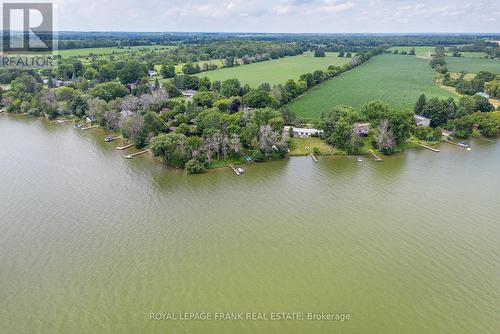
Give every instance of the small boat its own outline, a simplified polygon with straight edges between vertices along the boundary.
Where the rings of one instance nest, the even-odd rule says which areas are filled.
[[[459,142],[458,144],[460,147],[469,148],[470,146],[470,145],[462,141],[463,142]]]
[[[241,168],[237,168],[238,172],[241,173],[245,173],[245,170]]]
[[[106,136],[104,140],[106,141],[104,142],[111,142],[115,139],[111,136]]]
[[[250,156],[245,156],[245,160],[249,162],[253,160],[252,159]]]
[[[358,157],[357,162],[363,162],[363,160],[359,158]]]
[[[79,129],[83,126],[79,124],[75,124],[74,126],[73,124],[73,128],[78,129]]]

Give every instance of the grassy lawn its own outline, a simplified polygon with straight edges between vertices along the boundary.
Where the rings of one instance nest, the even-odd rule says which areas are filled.
[[[337,105],[346,104],[358,108],[371,100],[381,100],[389,104],[394,108],[400,108],[412,109],[418,98],[423,93],[429,98],[434,96],[443,98],[448,97],[457,97],[457,95],[444,90],[435,84],[434,79],[435,73],[429,65],[428,61],[411,56],[395,55],[381,55],[358,67],[326,82],[310,90],[289,105],[288,108],[298,116],[311,119],[318,119],[322,112],[327,112]]]
[[[325,57],[314,57],[312,53],[308,52],[301,55],[256,63],[206,72],[199,74],[200,77],[204,76],[208,77],[211,81],[216,80],[222,81],[227,79],[238,78],[242,84],[248,84],[252,87],[257,87],[262,83],[266,82],[272,85],[283,83],[290,79],[298,79],[300,75],[318,70],[325,70],[331,65],[342,65],[349,62],[349,58],[339,58],[337,53],[327,53]]]
[[[480,71],[487,71],[495,73],[500,73],[500,59],[491,59],[469,58],[447,57],[446,60],[447,68],[452,72],[460,72],[464,71],[468,73],[476,73]]]
[[[320,154],[325,155],[332,155],[342,153],[340,151],[327,144],[324,140],[314,137],[309,138],[291,138],[290,149],[291,149],[290,156],[302,156],[312,154],[314,147],[318,147],[320,150]]]

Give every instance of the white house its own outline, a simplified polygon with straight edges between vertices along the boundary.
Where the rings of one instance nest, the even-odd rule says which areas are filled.
[[[415,115],[414,117],[416,125],[419,126],[429,127],[430,125],[431,120],[430,119],[419,115]]]
[[[475,94],[475,95],[489,99],[490,97],[489,95],[483,92],[479,92]]]
[[[312,136],[318,136],[322,134],[323,134],[323,130],[304,128],[298,128],[286,126],[283,130],[288,133],[291,129],[292,129],[294,137],[304,138],[308,138]]]
[[[149,70],[148,73],[149,77],[154,77],[158,75],[159,74],[155,71]]]

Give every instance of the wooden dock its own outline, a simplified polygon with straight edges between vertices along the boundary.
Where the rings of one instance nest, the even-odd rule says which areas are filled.
[[[116,150],[124,150],[134,146],[134,144],[130,144],[125,146],[120,147],[116,147]]]
[[[443,139],[442,141],[446,143],[451,144],[457,146],[461,148],[465,148],[464,147],[455,142]]]
[[[52,121],[51,124],[55,124],[57,125],[65,123],[65,120],[54,120],[56,121]]]
[[[311,153],[310,155],[314,162],[318,162],[318,160],[315,155]]]
[[[440,152],[440,150],[438,149],[436,149],[421,142],[419,142],[419,145],[426,149],[427,149],[433,152]]]
[[[384,161],[382,159],[371,150],[369,152],[373,157],[376,162],[379,162]]]
[[[235,165],[231,165],[229,166],[237,176],[240,176],[241,174],[238,170],[238,169],[233,166]]]
[[[97,128],[100,126],[98,125],[92,125],[94,126],[90,126],[82,128],[81,129],[82,131],[87,130],[88,130],[92,129]]]
[[[143,151],[142,151],[130,154],[125,156],[125,158],[130,159],[131,159],[136,156],[144,154],[149,152],[149,150],[145,150]]]

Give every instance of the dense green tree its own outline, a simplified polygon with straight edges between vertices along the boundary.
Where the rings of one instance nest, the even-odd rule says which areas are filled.
[[[193,98],[193,102],[197,105],[201,107],[207,107],[211,108],[216,100],[217,100],[217,96],[214,92],[208,91],[198,91],[194,96]]]
[[[97,85],[88,92],[90,96],[99,98],[108,101],[112,100],[119,97],[123,97],[129,94],[129,92],[127,88],[118,82],[108,82],[102,83]]]
[[[440,100],[437,98],[433,98],[428,100],[421,115],[431,119],[431,126],[435,127],[446,123],[450,119],[455,115],[449,113],[452,111],[451,105],[454,105],[453,99]]]
[[[390,113],[390,109],[389,105],[379,100],[375,100],[367,103],[361,107],[361,114],[367,121],[371,122],[380,123],[381,120],[388,117]]]
[[[146,65],[135,60],[131,60],[127,61],[121,62],[115,65],[117,69],[116,72],[121,82],[124,84],[136,83],[142,78],[147,76],[147,67]]]
[[[422,94],[417,101],[417,102],[414,108],[414,113],[417,115],[421,115],[424,109],[426,102],[426,98],[425,94]]]
[[[226,97],[237,96],[239,95],[241,87],[241,85],[238,79],[229,79],[224,81],[223,81],[221,85],[221,91],[220,89],[221,95],[222,95]]]
[[[171,78],[175,77],[175,65],[171,63],[166,63],[161,66],[160,73],[163,78]]]
[[[272,106],[274,102],[272,97],[266,92],[262,90],[258,89],[256,90],[252,90],[243,96],[242,101],[243,104],[251,108],[264,108]]]
[[[189,152],[187,150],[187,139],[185,135],[177,133],[170,133],[166,134],[161,134],[157,136],[152,139],[150,144],[151,150],[155,156],[161,157],[167,164],[179,167],[184,167],[187,162],[191,159]]]

